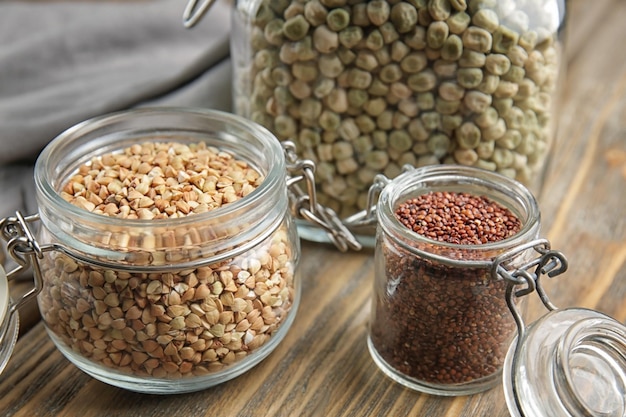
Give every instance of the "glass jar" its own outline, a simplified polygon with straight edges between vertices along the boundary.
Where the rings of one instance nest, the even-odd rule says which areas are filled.
[[[519,182],[485,170],[450,165],[425,167],[409,170],[392,180],[379,175],[370,190],[369,200],[373,208],[366,213],[365,219],[375,217],[377,225],[374,285],[368,347],[374,361],[385,374],[397,382],[415,390],[437,395],[467,395],[486,390],[502,380],[508,409],[513,417],[555,416],[622,417],[626,411],[626,326],[597,311],[579,308],[558,309],[550,301],[539,280],[543,274],[553,277],[567,271],[567,260],[560,252],[552,250],[548,241],[539,237],[540,215],[534,196]],[[439,192],[443,195],[462,194],[485,197],[514,215],[520,222],[519,229],[511,236],[498,241],[472,245],[443,242],[407,228],[399,211],[407,201]],[[535,292],[549,312],[527,328],[523,322],[524,296]],[[443,200],[437,200],[440,205],[428,213],[412,212],[416,217],[444,215],[443,211],[457,209]],[[488,220],[478,219],[495,229]]]
[[[499,383],[506,353],[516,331],[516,324],[508,308],[506,297],[507,281],[492,278],[493,259],[537,240],[540,224],[540,215],[536,201],[530,192],[517,182],[492,172],[460,166],[429,166],[405,172],[383,187],[376,208],[378,230],[376,239],[375,276],[368,344],[372,357],[381,370],[393,379],[413,389],[436,395],[464,395],[483,391]],[[438,241],[412,231],[398,220],[395,212],[401,204],[418,196],[439,191],[483,196],[509,210],[521,223],[519,231],[511,237],[482,244],[458,244]],[[506,260],[509,267],[519,267],[532,258],[533,251],[531,246]]]
[[[558,90],[561,67],[561,29],[565,15],[565,2],[561,0],[417,0],[411,1],[283,0],[236,0],[233,14],[231,48],[234,70],[234,111],[268,128],[281,140],[294,141],[300,156],[316,162],[318,196],[320,203],[331,208],[371,246],[373,230],[361,230],[353,222],[355,213],[366,208],[368,189],[377,173],[392,178],[400,174],[403,165],[421,166],[437,164],[454,164],[479,167],[517,179],[538,194],[555,133]],[[326,240],[315,229],[303,224],[298,226],[302,237],[317,241]]]
[[[29,254],[41,285],[37,302],[46,328],[57,348],[81,370],[104,382],[133,391],[166,394],[196,391],[230,380],[255,366],[277,347],[293,323],[300,299],[300,286],[297,269],[301,252],[287,196],[285,150],[269,131],[240,117],[214,111],[166,108],[133,110],[91,119],[65,131],[43,150],[34,168],[40,227],[36,240],[30,239],[29,221],[22,219],[4,219],[3,229],[14,241],[27,239],[17,254]],[[171,185],[171,203],[188,202],[206,192],[217,198],[209,182],[232,182],[235,189],[245,182],[235,171],[246,162],[263,178],[254,189],[235,201],[215,209],[184,216],[161,218],[121,218],[94,213],[69,202],[62,197],[81,165],[94,167],[93,158],[143,146],[154,146],[158,142],[173,142],[159,172],[150,171],[128,185],[128,200],[145,182],[164,196],[168,191],[160,188],[172,176],[188,186]],[[219,157],[201,165],[206,181],[177,164],[191,155],[177,152],[176,144],[188,145],[200,143]],[[215,176],[221,165],[231,157],[238,161],[232,175]],[[141,171],[136,162],[128,166],[119,162],[124,169]],[[96,176],[96,172],[80,170],[81,175]],[[122,179],[123,170],[109,176]],[[108,188],[113,181],[102,182]]]
[[[518,343],[512,345],[507,355],[503,376],[504,391],[508,407],[513,417],[535,416],[542,415],[554,417],[584,416],[623,417],[626,413],[626,328],[614,319],[596,311],[578,308],[551,311],[530,326],[520,338]]]

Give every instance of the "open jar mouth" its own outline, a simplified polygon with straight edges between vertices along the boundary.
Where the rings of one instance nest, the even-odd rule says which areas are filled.
[[[562,416],[622,417],[626,410],[626,329],[620,322],[600,312],[583,308],[566,308],[553,310],[530,325],[521,337],[516,339],[510,346],[505,363],[503,381],[505,396],[508,408],[513,416],[523,417],[539,415]]]
[[[383,189],[378,200],[377,211],[379,226],[400,245],[413,252],[428,253],[435,247],[438,255],[456,258],[459,253],[497,254],[504,249],[514,247],[528,240],[528,237],[538,233],[540,221],[540,212],[536,199],[528,189],[517,181],[496,173],[478,168],[452,165],[437,165],[423,167],[408,171],[397,177]],[[395,211],[400,204],[407,200],[432,191],[457,192],[461,190],[479,196],[483,196],[511,210],[521,223],[521,228],[516,234],[501,240],[477,245],[461,244],[439,241],[417,233],[404,226],[395,216]]]
[[[210,252],[203,253],[203,258],[242,245],[243,233],[238,232],[255,228],[271,232],[282,220],[287,207],[284,152],[278,140],[265,128],[239,117],[220,111],[171,107],[173,108],[145,108],[115,113],[94,118],[81,123],[60,134],[42,151],[35,165],[35,181],[41,219],[46,228],[64,247],[69,248],[80,258],[94,258],[123,263],[128,255],[119,253],[142,249],[141,245],[134,247],[116,247],[109,243],[111,234],[124,233],[141,240],[142,236],[196,230],[205,231],[200,241],[194,244],[210,246]],[[119,151],[131,145],[146,142],[166,142],[191,143],[201,141],[248,163],[263,176],[263,181],[245,197],[216,209],[183,217],[149,220],[116,218],[89,211],[65,201],[59,193],[63,185],[78,168],[95,156]],[[183,250],[182,244],[154,249],[167,252]]]
[[[557,354],[554,363],[554,373],[556,377],[556,387],[565,406],[574,415],[583,411],[589,416],[622,417],[626,411],[626,334],[623,328],[617,328],[613,320],[602,317],[582,319],[566,331],[557,348]]]

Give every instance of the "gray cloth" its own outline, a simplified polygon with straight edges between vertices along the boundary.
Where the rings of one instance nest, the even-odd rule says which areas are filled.
[[[218,0],[200,24],[192,29],[185,29],[181,20],[186,1],[181,0],[41,2],[0,1],[0,219],[18,209],[30,214],[36,211],[33,195],[32,164],[43,147],[58,134],[76,123],[95,116],[136,106],[157,105],[197,106],[225,110],[231,109],[230,87],[231,73],[229,57],[230,3],[226,0]]]

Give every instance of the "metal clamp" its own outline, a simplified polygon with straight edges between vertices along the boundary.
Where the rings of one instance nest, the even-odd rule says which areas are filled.
[[[541,284],[540,279],[543,274],[551,278],[564,273],[568,267],[567,259],[561,252],[550,249],[550,243],[545,239],[539,239],[517,247],[499,256],[494,260],[492,268],[492,277],[500,278],[507,282],[506,293],[506,301],[516,323],[518,335],[512,360],[512,369],[517,369],[521,350],[525,340],[526,327],[520,313],[515,304],[515,298],[530,294],[536,291],[544,306],[551,312],[558,309],[549,299]],[[538,252],[539,256],[511,272],[503,265],[507,260],[520,253],[531,248]],[[514,399],[520,413],[524,416],[518,391],[513,389]],[[511,371],[511,386],[516,387],[515,373]],[[523,288],[516,289],[519,285]]]
[[[7,243],[8,253],[17,264],[15,268],[7,273],[7,278],[9,281],[20,272],[31,267],[33,271],[34,286],[17,301],[10,306],[9,313],[11,314],[39,293],[43,287],[43,275],[38,261],[43,258],[45,252],[55,249],[54,245],[50,245],[40,246],[35,237],[29,225],[39,220],[39,215],[24,216],[18,211],[14,217],[8,217],[0,220],[0,235]]]
[[[506,296],[508,305],[515,319],[519,333],[523,334],[525,327],[521,316],[514,303],[515,298],[527,295],[536,291],[544,306],[550,311],[557,310],[556,306],[551,302],[540,281],[541,275],[546,275],[551,278],[565,272],[569,266],[565,255],[558,251],[551,250],[549,241],[545,239],[537,239],[514,248],[510,251],[504,253],[494,259],[492,266],[492,276],[497,279],[502,279],[508,283]],[[540,255],[515,270],[509,271],[504,265],[506,261],[529,249],[533,249]],[[515,289],[521,285],[522,289]]]
[[[333,209],[323,206],[317,202],[314,173],[315,167],[314,161],[299,159],[297,155],[295,144],[289,141],[281,142],[285,152],[288,173],[287,184],[292,210],[295,215],[310,222],[326,231],[330,240],[340,251],[344,252],[348,250],[361,250],[362,246],[352,233],[344,224]],[[299,182],[304,182],[306,189],[306,193],[298,186]]]

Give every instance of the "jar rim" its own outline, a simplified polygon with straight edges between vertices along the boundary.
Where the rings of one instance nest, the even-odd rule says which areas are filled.
[[[238,200],[218,209],[183,217],[149,220],[161,226],[181,226],[207,219],[214,218],[237,211],[241,207],[259,199],[264,194],[266,189],[274,187],[285,171],[285,161],[281,157],[283,151],[276,137],[265,128],[255,123],[226,112],[210,109],[175,107],[146,107],[111,113],[94,117],[81,122],[69,128],[57,136],[42,150],[35,164],[35,182],[47,200],[59,205],[73,215],[99,223],[104,223],[113,226],[141,226],[146,225],[146,220],[138,219],[123,219],[90,212],[68,202],[63,199],[50,183],[44,174],[49,172],[49,165],[50,156],[67,141],[72,140],[81,135],[91,131],[101,125],[113,123],[119,120],[149,114],[172,114],[176,113],[193,115],[224,122],[248,132],[252,132],[271,152],[274,157],[269,171],[260,185],[243,199]]]
[[[285,183],[286,163],[283,149],[278,139],[267,129],[242,117],[217,110],[180,107],[148,107],[122,111],[95,117],[82,122],[61,133],[42,151],[35,165],[35,181],[40,217],[47,231],[58,240],[63,251],[83,261],[94,258],[95,263],[145,264],[151,255],[138,246],[115,246],[103,242],[112,234],[135,236],[140,241],[145,234],[156,236],[160,234],[199,230],[205,231],[194,242],[201,247],[202,261],[214,261],[216,257],[228,256],[244,245],[262,238],[282,221],[287,209],[287,197]],[[178,141],[185,143],[202,141],[251,164],[264,177],[257,187],[243,198],[213,210],[182,217],[150,220],[117,218],[91,212],[68,202],[60,195],[61,185],[53,182],[66,180],[80,164],[88,161],[94,156],[103,154],[108,149],[119,151],[125,145],[146,141]],[[173,247],[163,243],[156,251],[177,256],[191,246],[185,243],[175,243]],[[172,261],[172,267],[186,264]],[[246,224],[245,234],[239,225]],[[103,241],[95,241],[94,236],[101,237]],[[158,261],[162,267],[165,261]]]
[[[402,243],[409,242],[421,243],[451,250],[474,251],[496,251],[515,246],[528,240],[528,236],[537,231],[540,221],[540,212],[538,204],[533,194],[520,182],[497,173],[474,167],[451,165],[442,164],[426,166],[407,171],[392,180],[382,191],[378,201],[377,209],[378,223],[395,240]],[[521,228],[518,232],[511,236],[495,242],[488,242],[480,245],[472,244],[461,244],[438,241],[412,231],[401,223],[394,214],[395,208],[401,198],[408,199],[407,194],[413,196],[450,186],[451,183],[455,186],[472,185],[477,185],[485,190],[489,189],[501,194],[512,196],[526,212],[513,214],[524,215]],[[408,249],[414,251],[418,249],[403,244]],[[428,184],[440,185],[438,189]]]

